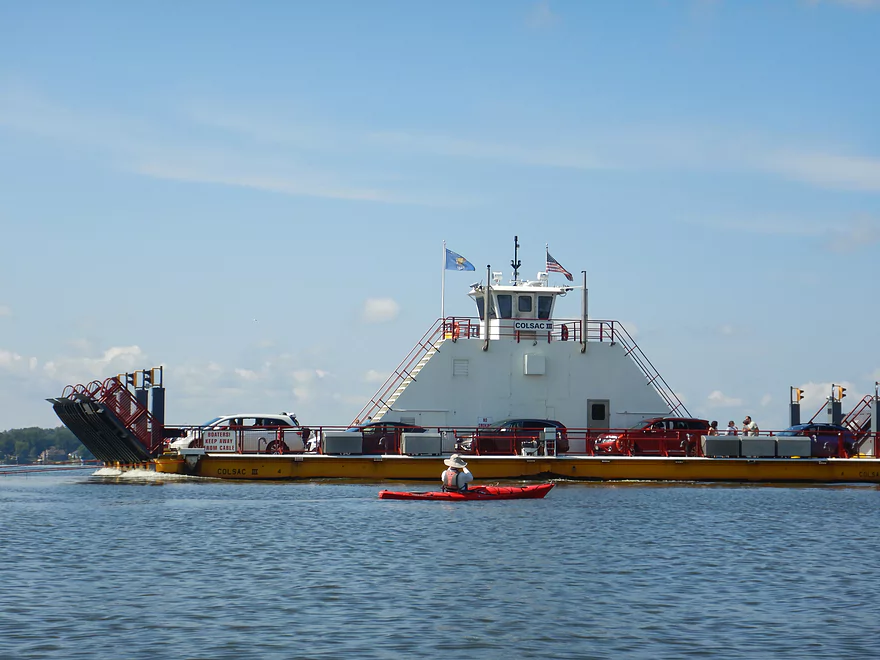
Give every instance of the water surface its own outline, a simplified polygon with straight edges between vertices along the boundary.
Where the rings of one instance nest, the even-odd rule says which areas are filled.
[[[377,500],[380,487],[426,489],[425,485],[324,482],[230,482],[160,477],[116,479],[69,473],[0,476],[0,658],[412,658],[445,656],[483,658],[870,658],[879,656],[876,551],[880,544],[880,490],[874,486],[767,486],[559,483],[545,500],[448,503]]]

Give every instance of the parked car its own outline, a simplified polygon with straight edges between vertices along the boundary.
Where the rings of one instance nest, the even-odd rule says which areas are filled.
[[[556,454],[564,453],[569,450],[569,442],[566,427],[560,422],[555,420],[528,418],[513,418],[500,421],[485,427],[478,428],[473,436],[465,439],[465,448],[470,449],[480,454],[521,454],[525,442],[527,449],[534,449],[536,453],[543,454],[544,445],[543,436],[544,429],[552,427],[557,429],[556,446]]]
[[[188,429],[180,439],[171,443],[171,448],[185,448],[193,446],[201,446],[210,452],[275,453],[302,452],[311,433],[309,429],[301,427],[295,415],[287,412],[278,414],[270,413],[243,413],[216,417],[195,428]]]
[[[776,434],[780,436],[809,436],[811,440],[811,457],[835,457],[840,456],[840,448],[839,439],[843,437],[843,448],[846,455],[851,455],[855,453],[856,445],[855,437],[850,430],[841,425],[826,423],[815,423],[811,422],[792,426]]]
[[[400,452],[401,437],[403,433],[423,433],[427,430],[422,427],[397,421],[376,421],[346,429],[350,432],[361,432],[363,440],[362,453],[367,454],[396,454]]]
[[[694,454],[700,437],[708,432],[710,421],[694,418],[672,417],[656,417],[641,421],[629,429],[618,432],[603,433],[594,442],[595,453],[606,454],[653,454],[662,455],[670,453],[675,454]]]

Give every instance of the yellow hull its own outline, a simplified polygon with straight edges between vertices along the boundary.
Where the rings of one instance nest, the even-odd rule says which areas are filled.
[[[880,459],[743,459],[639,457],[470,457],[466,460],[478,480],[553,478],[606,481],[625,480],[694,481],[848,483],[880,483]],[[156,472],[226,479],[303,479],[438,480],[444,467],[442,457],[285,455],[203,455],[189,465],[183,457],[162,456],[155,460]]]

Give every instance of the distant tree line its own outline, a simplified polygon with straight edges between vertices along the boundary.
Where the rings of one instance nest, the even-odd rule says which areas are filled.
[[[74,453],[78,456],[85,459],[93,459],[92,455],[80,442],[67,427],[62,426],[52,429],[47,429],[35,427],[9,430],[0,432],[0,461],[7,463],[34,463],[43,451],[54,448],[65,452],[69,454]]]

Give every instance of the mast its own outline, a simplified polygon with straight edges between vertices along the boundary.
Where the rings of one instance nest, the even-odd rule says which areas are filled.
[[[518,236],[514,236],[514,259],[510,262],[513,269],[513,285],[516,286],[518,282],[518,272],[521,262],[518,258],[518,250],[519,246],[518,241]]]

